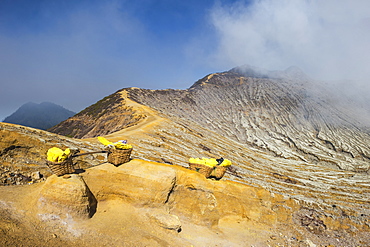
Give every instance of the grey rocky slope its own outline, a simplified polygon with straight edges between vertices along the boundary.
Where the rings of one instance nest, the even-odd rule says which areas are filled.
[[[364,131],[364,125],[348,114],[351,112],[351,105],[339,104],[334,100],[329,91],[319,85],[305,75],[298,68],[290,68],[285,71],[256,71],[249,67],[245,68],[239,67],[223,73],[211,74],[198,81],[190,88],[186,90],[160,90],[128,89],[130,99],[151,107],[167,115],[188,119],[220,134],[252,147],[258,148],[270,153],[274,156],[328,166],[358,172],[368,172],[370,165],[370,135]]]

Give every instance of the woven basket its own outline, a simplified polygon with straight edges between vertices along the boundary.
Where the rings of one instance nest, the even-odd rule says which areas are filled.
[[[217,179],[221,179],[224,175],[226,172],[228,167],[222,166],[217,165],[219,166],[214,167],[210,176],[215,177]]]
[[[126,163],[130,161],[130,157],[132,150],[132,148],[128,149],[117,149],[109,148],[108,150],[108,154],[107,156],[108,162],[113,164],[116,166]]]
[[[202,164],[190,163],[189,162],[189,166],[190,170],[193,170],[198,172],[202,174],[207,178],[210,177],[211,173],[213,169],[213,168],[210,167]]]
[[[71,154],[65,161],[61,162],[52,162],[47,160],[46,165],[50,168],[52,172],[58,176],[62,176],[62,175],[74,173],[75,171],[73,167],[73,163],[72,156]]]

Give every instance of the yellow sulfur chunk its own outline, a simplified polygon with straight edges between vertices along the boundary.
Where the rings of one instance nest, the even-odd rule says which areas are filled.
[[[113,144],[114,145],[116,149],[131,149],[132,147],[132,145],[128,144],[123,144],[122,142],[118,142]]]
[[[52,162],[56,162],[58,161],[58,157],[62,155],[63,154],[63,150],[60,149],[56,147],[52,147],[54,148],[50,148],[47,153],[47,159]]]
[[[209,159],[205,158],[190,158],[189,161],[189,163],[202,164],[210,167],[214,167],[218,165],[218,163],[216,159],[212,158]],[[232,165],[232,162],[230,160],[224,159],[222,163],[219,165],[222,166],[227,167]]]
[[[120,149],[131,149],[132,147],[132,145],[124,143],[121,141],[116,142],[114,143],[107,140],[106,138],[99,136],[98,139],[103,145],[113,147],[111,148]]]
[[[198,164],[204,164],[205,166],[205,160],[206,162],[205,158],[197,158],[196,161]]]
[[[232,162],[230,160],[224,159],[224,161],[219,165],[221,166],[225,166],[226,167],[231,166]]]
[[[199,158],[195,158],[194,160],[194,158],[190,158],[189,161],[190,163],[201,164],[205,164],[205,160]]]
[[[211,158],[210,159],[204,158],[190,158],[189,161],[189,163],[192,163],[205,165],[213,168],[214,167],[219,163],[215,160],[217,159]]]
[[[213,167],[219,164],[218,163],[216,160],[217,159],[212,158],[208,159],[206,159],[205,164],[206,166]]]
[[[68,157],[70,154],[70,149],[68,148],[64,151],[59,148],[55,147],[51,148],[50,148],[47,153],[47,159],[52,162],[61,162],[68,158]]]
[[[62,155],[58,157],[58,162],[61,162],[67,159],[70,154],[70,150],[68,147],[63,153]]]
[[[100,136],[98,137],[97,137],[100,142],[104,145],[106,146],[114,144],[106,139],[106,138]]]

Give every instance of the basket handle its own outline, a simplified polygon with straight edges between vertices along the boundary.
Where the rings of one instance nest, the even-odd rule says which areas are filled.
[[[224,159],[222,156],[220,159],[216,159],[216,161],[219,163],[216,165],[221,165],[221,164],[224,160]]]
[[[106,151],[102,150],[102,151],[89,152],[83,153],[72,155],[73,158],[76,157],[84,155],[94,154],[99,153],[108,153],[108,151]]]

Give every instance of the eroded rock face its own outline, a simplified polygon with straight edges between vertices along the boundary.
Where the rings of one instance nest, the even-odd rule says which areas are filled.
[[[184,215],[190,218],[198,224],[203,224],[211,226],[217,225],[220,219],[229,215],[236,215],[249,220],[263,224],[270,225],[274,225],[278,224],[278,220],[287,223],[291,223],[291,214],[297,206],[296,202],[280,195],[275,195],[261,188],[256,188],[239,184],[229,181],[219,181],[206,179],[200,174],[196,172],[191,172],[187,170],[179,169],[177,172],[177,180],[176,185],[169,199],[170,210],[172,213]]]
[[[284,229],[302,239],[302,235],[307,236],[316,243],[336,243],[338,236],[342,236],[341,243],[348,243],[345,239],[364,234],[370,230],[369,217],[365,215],[359,217],[358,212],[348,211],[344,205],[337,205],[330,209],[321,207],[316,201],[296,200],[278,193],[272,193],[262,188],[224,180],[218,180],[207,179],[201,174],[182,167],[134,159],[118,167],[108,164],[88,169],[86,173],[82,174],[89,187],[98,200],[110,200],[119,199],[141,208],[148,208],[148,217],[162,228],[178,231],[183,221],[211,228],[234,228],[238,225],[247,227],[256,226],[268,229]],[[365,235],[361,241],[367,241]]]
[[[95,195],[99,199],[108,199],[113,197],[117,197],[123,199],[128,202],[138,206],[153,206],[164,205],[168,200],[170,194],[176,181],[176,175],[175,170],[170,167],[163,167],[150,162],[143,166],[145,162],[138,160],[133,160],[117,167],[109,163],[92,168],[88,170],[82,175]]]
[[[253,221],[270,225],[277,225],[277,218],[283,219],[287,223],[291,221],[291,215],[296,206],[294,201],[279,195],[273,195],[266,190],[246,186],[228,181],[218,181],[206,179],[203,175],[180,167],[170,166],[152,162],[145,162],[138,160],[133,160],[118,167],[108,164],[103,165],[89,169],[83,176],[94,194],[97,196],[98,200],[109,199],[117,197],[138,206],[155,207],[161,207],[166,206],[171,214],[187,217],[198,224],[210,226],[217,225],[220,218],[230,215],[238,215]]]
[[[318,84],[306,77],[288,73],[275,74],[258,73],[259,77],[251,72],[245,74],[239,70],[232,70],[228,72],[212,74],[196,82],[189,90],[157,90],[127,89],[129,97],[138,102],[152,107],[169,116],[175,116],[193,121],[209,129],[239,142],[265,151],[276,157],[298,160],[311,163],[331,166],[346,170],[365,172],[369,171],[370,151],[368,145],[370,137],[363,129],[361,124],[349,114],[352,105],[339,105],[332,99],[332,95]]]
[[[84,219],[91,218],[96,211],[97,203],[96,199],[87,186],[82,177],[76,174],[72,174],[59,177],[55,175],[50,176],[46,181],[40,192],[37,204],[39,217],[43,219],[53,216],[54,217],[66,218],[70,217]]]

